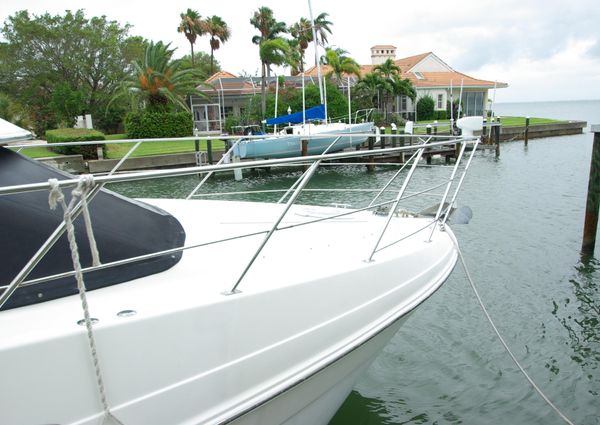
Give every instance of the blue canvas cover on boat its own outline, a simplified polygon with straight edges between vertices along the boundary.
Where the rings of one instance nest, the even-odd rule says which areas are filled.
[[[292,114],[273,118],[266,120],[266,125],[276,125],[292,123],[303,123],[303,112],[297,112]],[[325,120],[325,109],[323,104],[322,104],[315,107],[305,110],[305,121],[316,120]]]
[[[178,220],[163,210],[136,200],[130,199],[103,188],[88,204],[101,262],[106,263],[184,246],[185,232]],[[51,211],[48,204],[48,191],[34,191],[0,196],[0,256],[2,263],[0,270],[0,287],[9,284],[61,222],[63,213],[61,207]],[[178,252],[131,263],[84,273],[87,290],[92,290],[128,281],[167,270],[178,262],[183,253]],[[74,177],[0,146],[0,187],[42,182],[54,177],[60,180]],[[24,306],[76,294],[78,290],[75,277],[62,277],[43,283],[18,288],[1,309],[7,309]],[[27,280],[74,270],[66,234],[65,233],[35,267]],[[76,238],[82,267],[92,266],[91,254],[81,214],[74,222]],[[69,188],[63,190],[67,204],[72,194]]]

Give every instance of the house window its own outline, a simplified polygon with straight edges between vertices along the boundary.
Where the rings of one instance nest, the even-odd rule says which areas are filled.
[[[484,92],[481,91],[477,92],[467,92],[463,93],[462,100],[462,108],[464,116],[479,116],[483,115],[483,104]]]
[[[403,111],[407,111],[408,107],[407,106],[407,96],[401,96],[401,101],[400,110]]]
[[[437,97],[437,109],[439,110],[444,109],[443,106],[443,94],[438,94]]]

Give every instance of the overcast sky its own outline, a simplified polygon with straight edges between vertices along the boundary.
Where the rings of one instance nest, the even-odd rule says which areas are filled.
[[[312,0],[314,15],[327,11],[333,24],[330,44],[343,48],[361,64],[370,64],[370,47],[376,44],[391,44],[397,46],[398,58],[432,51],[456,70],[477,78],[507,82],[511,87],[497,91],[496,102],[559,100],[600,99],[600,7],[597,0],[515,0],[493,1],[469,0],[414,2],[376,0],[353,2],[346,0]],[[191,7],[204,16],[219,15],[229,24],[233,35],[215,54],[223,69],[235,73],[259,74],[258,48],[250,40],[258,32],[248,23],[253,11],[264,5],[273,9],[276,18],[290,24],[309,14],[307,1],[292,2],[269,0],[227,0],[204,2],[173,0],[157,3],[133,0],[65,1],[3,0],[0,15],[2,22],[16,11],[26,9],[35,14],[62,14],[65,9],[85,8],[86,16],[105,15],[110,19],[133,25],[130,34],[157,41],[171,42],[177,48],[176,57],[189,53],[189,44],[183,34],[177,33],[180,13]],[[196,43],[195,49],[210,52],[208,37],[201,37]],[[314,53],[308,50],[307,59],[314,62]]]

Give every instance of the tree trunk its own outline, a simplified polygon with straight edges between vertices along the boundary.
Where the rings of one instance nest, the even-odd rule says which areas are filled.
[[[194,58],[194,53],[193,44],[194,43],[190,42],[191,50],[191,61],[193,66],[195,65]]]
[[[213,63],[214,57],[214,50],[211,46],[211,62],[210,70],[211,70],[210,74],[213,75],[214,71]]]

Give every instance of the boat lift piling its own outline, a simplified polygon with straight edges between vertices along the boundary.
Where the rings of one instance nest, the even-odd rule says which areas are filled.
[[[496,152],[496,157],[500,157],[500,135],[501,123],[501,119],[498,115],[498,117],[496,117],[497,125],[493,128],[494,132],[495,145],[496,149],[495,154]]]
[[[525,124],[524,141],[524,146],[528,147],[529,129],[530,122],[530,118],[528,115],[525,120]]]
[[[305,157],[306,156],[308,155],[308,148],[309,140],[305,138],[304,138],[302,139],[301,140],[301,156]],[[310,165],[304,165],[304,171],[307,171],[309,166]]]
[[[369,156],[367,168],[367,171],[372,172],[375,168],[374,164],[375,160],[374,161],[374,156]],[[374,148],[375,140],[375,136],[372,136],[368,138],[368,150],[372,151]],[[376,132],[375,128],[373,131]]]
[[[585,216],[583,237],[582,246],[582,256],[588,258],[594,255],[598,225],[598,219],[600,204],[600,125],[593,125],[590,130],[594,135],[591,160]]]

